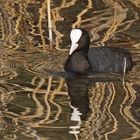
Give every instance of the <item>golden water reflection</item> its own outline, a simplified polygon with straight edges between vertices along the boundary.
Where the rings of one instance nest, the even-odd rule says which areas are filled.
[[[102,140],[135,139],[140,139],[140,102],[139,104],[140,96],[139,94],[140,90],[140,42],[139,38],[140,22],[139,18],[140,14],[139,10],[140,4],[140,0],[118,0],[114,2],[113,0],[93,0],[83,1],[73,0],[51,1],[51,8],[53,28],[54,47],[54,51],[49,51],[49,44],[47,18],[47,0],[36,0],[1,0],[0,3],[0,139],[38,139],[45,140],[50,139],[87,140],[97,139]],[[129,50],[132,54],[135,65],[132,71],[125,76],[125,84],[122,83],[122,75],[91,75],[83,77],[68,76],[64,73],[63,66],[68,55],[69,37],[69,30],[76,27],[84,27],[89,31],[91,39],[91,47],[96,46],[100,46],[100,44],[107,44],[113,46],[120,46]]]
[[[24,77],[20,77],[20,79],[17,77],[7,82],[1,82],[1,129],[2,137],[4,138],[6,133],[10,133],[6,135],[7,139],[10,137],[14,138],[15,135],[17,139],[22,138],[30,138],[34,139],[39,137],[40,139],[50,137],[50,138],[61,137],[62,134],[67,135],[63,137],[69,139],[74,139],[74,137],[78,139],[83,139],[87,140],[95,138],[98,139],[122,139],[127,138],[136,139],[140,137],[140,132],[139,128],[140,124],[138,114],[139,106],[135,106],[139,97],[137,91],[133,89],[134,84],[127,82],[123,85],[122,82],[94,82],[95,78],[82,77],[66,78],[66,82],[64,78],[60,77],[57,78],[49,75],[46,79],[32,75],[28,75],[28,80],[23,82]],[[6,129],[12,126],[12,130]],[[49,131],[54,130],[51,132]]]

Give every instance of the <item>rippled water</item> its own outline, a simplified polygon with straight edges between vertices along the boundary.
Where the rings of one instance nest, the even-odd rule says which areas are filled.
[[[53,51],[49,51],[49,46],[47,18],[47,0],[1,0],[0,3],[0,140],[7,140],[65,140],[136,140],[140,139],[140,63],[140,0],[118,0],[115,2],[112,0],[84,0],[80,1],[76,0],[55,0],[51,1],[51,9],[53,29],[53,36],[54,40],[53,45]],[[132,71],[126,75],[124,85],[122,81],[122,75],[107,75],[103,74],[91,75],[80,77],[76,77],[72,75],[66,76],[63,70],[63,65],[68,55],[69,37],[69,31],[76,27],[84,27],[89,31],[91,38],[91,46],[100,46],[100,44],[107,44],[111,46],[119,46],[128,49],[132,54],[135,65]]]

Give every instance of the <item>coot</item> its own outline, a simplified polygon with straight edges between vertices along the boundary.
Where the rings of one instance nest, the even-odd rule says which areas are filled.
[[[89,48],[90,42],[90,38],[88,33],[85,29],[81,28],[76,28],[78,29],[73,29],[70,34],[71,43],[71,47],[69,53],[68,60],[67,58],[66,62],[64,66],[64,69],[69,72],[73,72],[81,74],[85,74],[89,72],[103,72],[107,73],[111,72],[116,73],[121,73],[130,71],[132,67],[132,58],[130,53],[126,50],[121,48],[117,48],[105,46],[99,47],[93,47]]]

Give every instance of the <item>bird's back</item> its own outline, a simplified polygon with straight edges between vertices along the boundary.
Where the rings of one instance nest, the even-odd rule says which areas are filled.
[[[124,63],[125,65],[124,61],[126,60],[126,71],[130,71],[132,67],[132,59],[130,53],[126,50],[121,48],[105,47],[93,47],[89,49],[88,57],[91,67],[91,72],[111,72],[122,73],[124,69]]]

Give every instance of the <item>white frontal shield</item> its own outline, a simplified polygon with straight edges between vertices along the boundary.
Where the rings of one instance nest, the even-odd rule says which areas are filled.
[[[77,43],[82,35],[82,31],[79,29],[73,29],[70,34],[71,44],[71,46],[69,54],[70,56],[78,47],[78,43]]]

